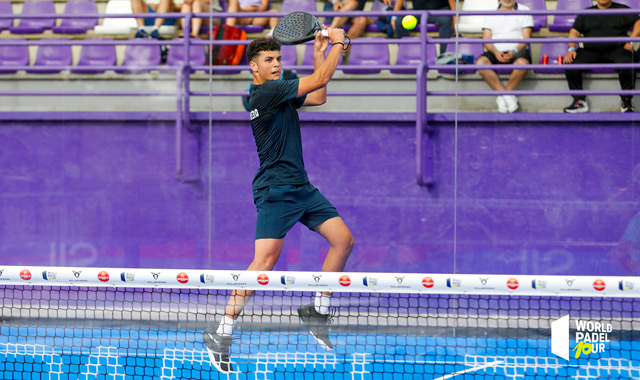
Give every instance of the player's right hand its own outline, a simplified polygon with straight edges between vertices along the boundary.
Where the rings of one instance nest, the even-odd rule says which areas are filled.
[[[332,44],[338,43],[339,42],[344,43],[345,37],[345,33],[343,29],[337,28],[333,28],[329,27],[327,29],[329,36],[330,41],[331,40]]]

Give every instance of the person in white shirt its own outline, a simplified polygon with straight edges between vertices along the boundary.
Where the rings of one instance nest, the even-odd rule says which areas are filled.
[[[533,26],[533,20],[532,15],[520,14],[516,12],[520,10],[530,10],[525,5],[517,4],[515,0],[501,0],[497,10],[514,13],[507,15],[486,15],[483,24],[483,39],[527,39],[531,37]],[[523,42],[494,43],[488,42],[483,44],[486,51],[477,59],[476,64],[482,65],[497,64],[509,64],[522,65],[531,63],[531,56],[529,45]],[[517,69],[512,71],[505,87],[496,72],[490,69],[484,69],[479,71],[484,80],[496,91],[510,91],[515,89],[524,78],[526,69]],[[502,95],[497,97],[498,110],[502,113],[515,112],[519,107],[517,99],[514,95]]]
[[[270,0],[229,0],[228,12],[278,12],[278,9],[270,7]],[[278,23],[278,17],[255,17],[251,18],[228,18],[225,23],[230,26],[241,25],[261,25],[265,26],[268,25],[270,29],[266,35],[270,36],[273,29]]]

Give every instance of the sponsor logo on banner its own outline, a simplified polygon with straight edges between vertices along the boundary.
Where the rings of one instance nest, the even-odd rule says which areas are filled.
[[[621,280],[619,283],[619,289],[622,291],[629,291],[634,289],[634,282],[625,280]]]
[[[575,347],[570,351],[574,351],[573,359],[579,359],[584,355],[604,354],[607,349],[610,342],[609,335],[613,331],[613,327],[611,323],[603,322],[597,322],[585,320],[575,320],[576,331],[575,336]],[[569,354],[570,328],[570,323],[569,314],[551,323],[551,349],[552,353],[566,360],[570,360]]]
[[[159,276],[160,276],[161,272],[151,272],[151,274],[154,279],[154,280],[158,280]]]
[[[511,278],[507,280],[507,287],[512,290],[514,290],[518,288],[519,286],[519,284],[516,278]]]
[[[564,281],[566,285],[567,286],[560,289],[562,291],[581,291],[582,289],[573,287],[575,282],[575,278],[565,278]]]
[[[490,278],[491,277],[479,277],[479,280],[482,286],[478,287],[476,287],[473,289],[480,290],[492,290],[496,288],[494,287],[488,287],[486,286]]]
[[[73,270],[73,269],[71,270],[74,278],[67,280],[72,283],[84,282],[88,282],[88,280],[86,279],[80,279],[82,271],[83,270]]]
[[[98,280],[102,282],[107,282],[110,280],[110,276],[109,276],[108,272],[104,271],[100,271],[97,276]]]
[[[373,277],[363,277],[363,285],[368,287],[371,286],[377,286],[378,284],[378,279]]]
[[[307,286],[310,287],[328,287],[328,284],[322,283],[320,283],[322,276],[323,275],[317,275],[313,274],[310,276],[312,276],[314,283],[308,283]]]
[[[238,274],[230,273],[231,279],[234,281],[230,282],[227,282],[226,285],[231,286],[245,286],[248,284],[245,282],[239,282],[239,280],[241,276],[241,274]]]
[[[152,281],[147,281],[148,284],[167,284],[167,282],[163,280],[160,280],[160,276],[162,272],[150,272],[153,279]]]
[[[4,268],[2,269],[0,269],[0,281],[8,281],[11,279],[7,277],[3,277],[3,274],[5,270]]]
[[[43,279],[48,281],[53,280],[55,280],[57,277],[57,272],[49,271],[43,271],[42,273]]]
[[[30,271],[26,269],[25,269],[21,271],[19,275],[21,279],[25,280],[26,281],[31,280],[32,276]]]
[[[351,285],[351,281],[349,277],[346,275],[342,275],[339,279],[339,284],[346,287]]]
[[[395,276],[396,282],[399,284],[397,285],[391,285],[390,287],[394,289],[411,288],[411,286],[407,285],[402,285],[405,277],[404,276],[400,277],[401,276]]]
[[[257,278],[257,282],[261,285],[266,285],[269,283],[269,279],[267,275],[265,274],[260,274]]]
[[[182,272],[178,274],[176,278],[179,283],[184,284],[188,283],[189,281],[188,275],[186,273]]]
[[[295,278],[294,276],[282,275],[281,278],[281,284],[284,285],[291,285],[295,284]]]
[[[447,287],[452,288],[457,288],[461,286],[461,282],[463,282],[459,279],[452,278],[448,278],[446,282]]]
[[[595,290],[599,291],[603,291],[606,287],[606,285],[604,281],[600,279],[598,279],[594,281],[593,286]]]
[[[120,276],[122,282],[133,282],[135,279],[135,274],[133,273],[122,272]]]
[[[204,284],[209,284],[214,282],[216,276],[204,273],[200,275],[200,282]]]
[[[434,285],[434,280],[430,277],[426,276],[428,277],[423,278],[422,283],[423,286],[427,288],[432,288]]]
[[[536,279],[532,280],[532,288],[535,289],[545,289],[547,286],[547,281],[543,280]]]

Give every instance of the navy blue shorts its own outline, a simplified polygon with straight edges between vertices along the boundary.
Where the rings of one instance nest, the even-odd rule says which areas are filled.
[[[267,238],[279,239],[284,238],[288,231],[299,221],[310,229],[329,219],[340,216],[335,207],[320,193],[318,189],[309,183],[301,185],[285,185],[269,186],[265,188],[254,190],[254,202],[257,208],[256,240]]]

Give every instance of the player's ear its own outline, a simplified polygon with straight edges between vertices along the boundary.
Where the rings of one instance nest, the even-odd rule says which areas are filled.
[[[258,72],[258,68],[256,63],[254,61],[250,61],[249,63],[253,73],[257,73]]]

